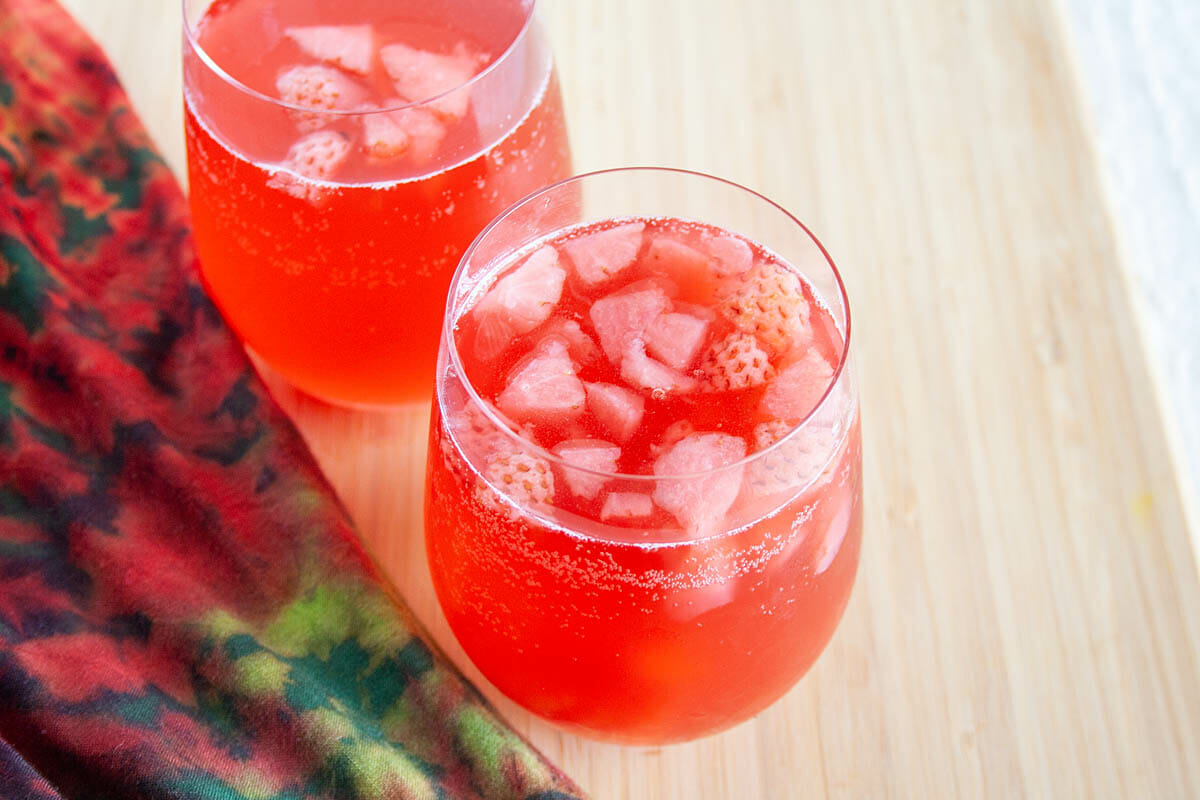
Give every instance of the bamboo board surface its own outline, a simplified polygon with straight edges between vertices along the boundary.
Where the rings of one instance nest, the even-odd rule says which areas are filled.
[[[945,3],[938,0],[746,0],[545,0],[540,11],[557,50],[578,171],[629,164],[667,164],[712,172],[761,190],[810,223],[843,269],[850,293],[863,404],[866,502],[863,560],[850,608],[830,648],[797,688],[751,723],[698,743],[652,750],[600,745],[562,734],[498,699],[512,722],[597,798],[994,797],[1192,797],[1200,795],[1200,582],[1179,490],[1055,5],[1039,1]],[[364,537],[437,640],[462,663],[432,595],[423,555],[421,512],[426,415],[421,411],[384,415],[338,411],[285,390],[279,391],[355,518]],[[178,3],[173,0],[65,0],[108,50],[173,167],[182,168]]]

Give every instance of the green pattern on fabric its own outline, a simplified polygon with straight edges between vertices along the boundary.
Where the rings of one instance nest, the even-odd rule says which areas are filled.
[[[113,148],[99,148],[78,159],[77,165],[82,171],[104,175],[101,180],[104,190],[117,201],[113,207],[117,209],[136,209],[142,205],[144,183],[151,169],[162,165],[162,159],[154,150],[144,147],[131,147],[119,139],[112,142]]]
[[[0,445],[6,445],[11,444],[11,434],[13,409],[12,396],[12,388],[11,384],[0,382]]]
[[[4,269],[0,276],[0,311],[13,315],[30,334],[37,333],[43,325],[44,307],[48,299],[47,290],[54,288],[54,282],[41,263],[23,242],[5,233],[0,233],[0,268]]]
[[[59,250],[64,254],[69,254],[80,248],[86,248],[98,238],[111,234],[112,230],[104,216],[88,217],[85,211],[81,208],[69,205],[61,205],[63,232],[59,239]]]

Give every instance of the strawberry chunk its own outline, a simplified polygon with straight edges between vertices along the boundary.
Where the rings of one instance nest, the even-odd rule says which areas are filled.
[[[777,494],[785,491],[794,494],[817,479],[828,480],[837,463],[836,455],[844,440],[844,433],[853,409],[843,383],[839,383],[832,394],[797,428],[795,422],[777,418],[755,426],[753,437],[756,451],[767,451],[753,461],[747,475],[747,485],[753,494],[763,497]]]
[[[746,563],[744,556],[728,542],[703,542],[681,548],[680,555],[685,563],[696,563],[696,579],[676,596],[676,600],[665,609],[671,618],[679,622],[693,622],[708,612],[726,605],[734,600],[744,584],[745,568],[738,565]]]
[[[725,234],[723,235],[708,235],[704,237],[704,245],[711,256],[710,266],[715,273],[723,277],[742,275],[750,270],[753,264],[754,256],[750,245],[744,240],[736,236]]]
[[[367,90],[336,69],[320,65],[294,66],[277,76],[276,86],[280,99],[290,105],[317,111],[349,111],[363,108],[368,96]],[[319,129],[329,121],[326,115],[309,112],[294,112],[293,116],[300,131],[307,132]]]
[[[795,491],[801,488],[806,475],[810,474],[810,458],[802,442],[797,441],[801,435],[797,434],[774,449],[757,456],[751,463],[746,476],[746,482],[752,495],[756,497],[767,497],[787,491]],[[756,452],[770,448],[794,430],[794,426],[781,420],[772,420],[756,426],[753,433],[753,444]]]
[[[529,358],[516,368],[510,376],[506,386],[497,399],[499,410],[518,422],[569,421],[582,413],[586,399],[583,384],[577,377],[565,343],[557,338],[549,338],[534,349]]]
[[[475,458],[496,448],[506,437],[496,422],[488,416],[484,408],[463,396],[460,409],[446,414],[447,426],[462,449],[470,457]],[[490,410],[507,423],[502,414],[489,403],[482,401]]]
[[[304,137],[296,142],[289,150],[284,163],[285,167],[305,177],[321,180],[327,180],[333,177],[348,156],[351,145],[344,135],[331,131],[319,131]]]
[[[514,336],[529,332],[547,320],[560,300],[566,273],[559,265],[558,252],[549,244],[537,250],[515,269],[499,279],[478,303],[473,312],[479,317],[476,338],[476,353],[482,358],[492,358],[504,351]]]
[[[781,420],[773,420],[757,425],[754,431],[755,450],[768,450],[752,462],[746,478],[748,487],[754,495],[764,497],[786,492],[795,493],[822,474],[835,455],[840,441],[838,428],[823,421],[812,420],[799,430]]]
[[[821,575],[830,567],[840,551],[841,546],[850,531],[853,509],[853,505],[849,503],[839,504],[837,513],[825,531],[824,537],[817,549],[815,557],[814,575]]]
[[[590,383],[586,385],[587,406],[598,422],[619,442],[624,443],[630,438],[640,425],[644,414],[644,399],[639,395],[623,387],[606,383]]]
[[[653,511],[653,501],[649,495],[636,492],[613,492],[606,497],[600,515],[603,522],[611,519],[626,520],[645,518],[650,516]]]
[[[660,456],[654,463],[653,471],[656,476],[668,476],[658,481],[652,498],[660,507],[674,515],[689,536],[700,537],[718,532],[726,514],[740,491],[744,469],[743,465],[731,466],[746,456],[746,442],[738,437],[720,433],[698,433],[685,437]],[[697,477],[694,473],[708,473]],[[669,476],[685,476],[676,479]]]
[[[717,314],[711,307],[692,303],[683,302],[676,300],[674,303],[674,311],[680,313],[685,313],[697,318],[711,323],[717,319]]]
[[[687,314],[673,312],[660,315],[645,331],[644,340],[648,352],[667,365],[677,370],[686,370],[690,368],[704,345],[708,336],[709,322]]]
[[[399,95],[408,102],[421,103],[438,98],[428,106],[446,122],[456,122],[466,115],[470,100],[469,87],[463,86],[472,79],[485,59],[471,50],[461,41],[450,54],[442,54],[416,49],[400,43],[391,44],[380,49],[380,58]]]
[[[701,368],[704,374],[703,389],[710,391],[723,391],[744,389],[764,385],[774,376],[775,371],[769,360],[768,354],[761,348],[752,334],[734,332],[714,345],[706,355]]]
[[[433,161],[447,132],[445,124],[432,112],[422,107],[401,108],[391,113],[408,135],[410,144],[409,154],[415,164],[426,165]]]
[[[486,507],[514,519],[518,518],[520,510],[532,506],[552,504],[555,489],[553,471],[546,460],[533,454],[512,448],[488,454],[482,474],[486,480],[478,483],[475,492],[477,500]]]
[[[694,425],[689,419],[678,419],[664,430],[658,442],[650,445],[650,453],[657,458],[681,440],[697,432]]]
[[[659,315],[669,310],[670,301],[665,291],[657,285],[646,284],[641,288],[624,290],[595,301],[589,311],[589,317],[599,338],[601,347],[610,361],[614,363],[619,362],[632,341],[640,338]]]
[[[316,203],[320,201],[331,188],[313,182],[331,180],[350,154],[350,143],[342,134],[331,131],[317,131],[298,140],[290,149],[280,169],[268,180],[268,185],[286,192],[297,198]]]
[[[656,393],[688,393],[695,390],[699,383],[693,378],[679,372],[646,355],[644,342],[640,339],[634,339],[629,345],[621,362],[620,372],[622,379],[634,388],[646,390]]]
[[[764,450],[778,442],[794,429],[795,425],[777,419],[761,423],[755,426],[753,433],[754,452]]]
[[[588,499],[594,499],[608,480],[600,475],[590,474],[594,472],[611,474],[615,472],[618,460],[621,454],[620,448],[606,441],[595,439],[575,439],[561,442],[552,451],[568,464],[582,469],[563,468],[562,472],[568,486],[573,494]]]
[[[567,343],[572,360],[581,367],[588,366],[597,360],[600,355],[600,349],[592,338],[581,327],[577,321],[559,318],[552,320],[545,329],[546,336],[558,336],[564,339]]]
[[[369,157],[376,160],[391,160],[407,154],[417,166],[427,165],[435,158],[447,131],[444,123],[431,111],[420,107],[394,108],[404,104],[404,100],[392,99],[384,105],[396,109],[391,111],[378,111],[362,115],[364,131],[364,146]]]
[[[765,263],[758,265],[745,275],[722,288],[719,294],[719,311],[741,331],[752,334],[775,355],[786,353],[794,344],[811,338],[809,306],[803,294],[800,278],[790,270],[776,263]]]
[[[285,30],[285,35],[296,43],[307,55],[362,75],[369,74],[374,48],[374,35],[370,25],[348,25],[344,26],[310,26],[292,27]]]
[[[512,325],[503,313],[493,311],[489,312],[479,312],[478,307],[475,311],[478,319],[474,334],[474,356],[482,361],[490,362],[504,354],[512,344],[516,335]]]
[[[562,245],[580,278],[585,284],[591,287],[610,279],[634,263],[642,244],[644,223],[637,222],[606,229],[570,240]]]
[[[695,285],[709,280],[710,256],[675,239],[665,236],[658,236],[652,242],[647,255],[647,260],[657,272],[668,275],[683,285]]]
[[[664,430],[660,440],[661,448],[664,450],[696,432],[694,424],[689,419],[679,419],[674,422]]]
[[[409,151],[411,144],[411,138],[400,117],[394,112],[375,112],[362,115],[364,134],[364,147],[369,157],[375,160],[390,160],[398,157]]]
[[[760,406],[764,413],[777,419],[792,421],[800,421],[814,409],[829,387],[833,374],[832,366],[814,349],[808,349],[793,363],[781,369],[766,389]]]

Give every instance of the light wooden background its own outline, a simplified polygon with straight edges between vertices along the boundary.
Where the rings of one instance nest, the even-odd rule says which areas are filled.
[[[827,653],[794,691],[751,723],[699,743],[655,750],[620,749],[565,736],[501,701],[513,722],[600,800],[609,798],[978,797],[1194,797],[1200,795],[1200,585],[1181,500],[1135,321],[1055,5],[1041,0],[951,2],[940,0],[544,0],[542,11],[558,53],[579,170],[643,162],[711,171],[758,188],[810,222],[844,269],[852,301],[863,399],[867,509],[862,570],[847,616]],[[430,593],[420,543],[423,414],[368,415],[337,411],[284,391],[282,395],[373,548],[439,641],[458,656]],[[172,165],[183,165],[175,0],[67,0],[108,48]]]

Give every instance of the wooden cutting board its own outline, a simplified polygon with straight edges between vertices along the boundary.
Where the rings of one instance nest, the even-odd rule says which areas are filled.
[[[754,721],[695,744],[650,750],[599,745],[562,734],[499,699],[510,720],[600,800],[609,798],[976,797],[1192,797],[1200,795],[1200,587],[1192,542],[1131,300],[1056,6],[1041,0],[951,3],[934,0],[746,0],[546,0],[541,11],[557,50],[579,170],[630,164],[668,164],[717,173],[763,191],[811,223],[844,270],[852,301],[863,404],[867,510],[862,567],[850,608],[832,645],[801,685]],[[338,411],[283,390],[279,397],[293,413],[374,551],[439,641],[462,663],[429,588],[421,541],[421,484],[426,416],[421,411],[382,415]],[[143,114],[176,168],[183,166],[178,67],[179,2],[67,0],[113,55]]]

